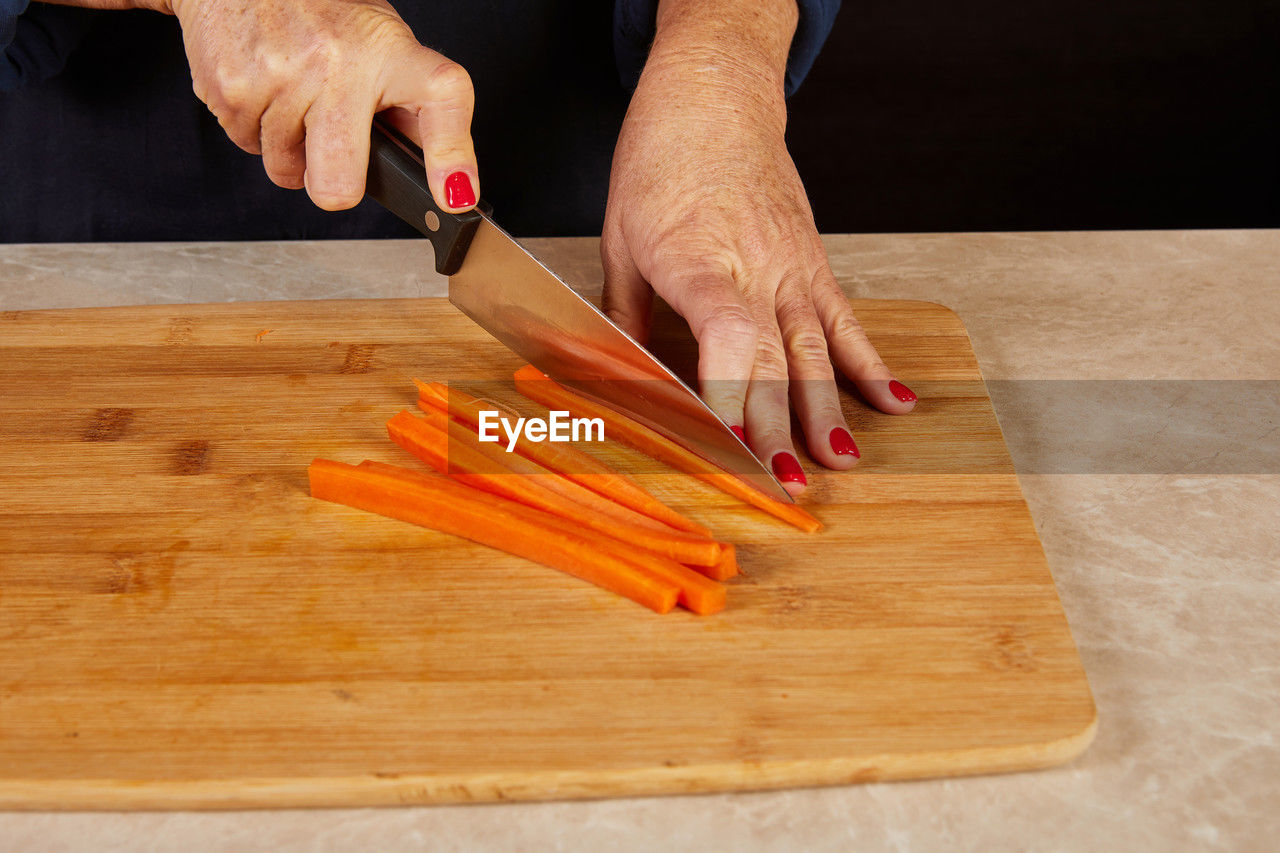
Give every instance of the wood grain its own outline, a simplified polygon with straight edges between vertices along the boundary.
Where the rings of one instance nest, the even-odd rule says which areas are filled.
[[[1094,703],[961,321],[934,303],[856,301],[855,308],[884,356],[922,398],[910,417],[878,415],[850,396],[844,400],[865,458],[854,473],[811,472],[807,504],[828,526],[817,536],[798,533],[685,478],[661,472],[622,447],[606,454],[680,509],[738,545],[745,576],[731,582],[729,609],[715,617],[659,615],[559,573],[430,531],[309,499],[304,468],[311,458],[407,460],[385,437],[384,420],[413,401],[412,375],[472,384],[527,410],[505,380],[520,361],[441,300],[382,300],[6,312],[0,319],[0,807],[29,809],[226,808],[563,798],[781,787],[1027,769],[1065,762],[1089,745],[1095,726]],[[684,369],[692,362],[687,330],[664,316],[653,346]]]

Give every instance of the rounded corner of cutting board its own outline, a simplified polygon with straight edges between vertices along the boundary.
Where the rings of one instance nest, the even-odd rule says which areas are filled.
[[[1096,705],[1090,696],[1089,709],[1084,725],[1045,745],[1048,761],[1044,766],[1054,766],[1069,763],[1087,751],[1096,738],[1098,726],[1098,715]]]
[[[901,300],[906,304],[915,306],[919,306],[924,310],[936,313],[942,314],[954,320],[959,326],[964,326],[963,320],[955,310],[944,304],[930,300]]]
[[[1049,768],[1068,764],[1081,756],[1092,744],[1097,736],[1098,716],[1096,706],[1086,685],[1085,698],[1088,708],[1082,707],[1079,714],[1062,716],[1060,730],[1054,736],[1007,747],[1007,761],[992,762],[993,766],[985,770],[980,765],[972,770],[973,775],[988,772],[1014,772]]]

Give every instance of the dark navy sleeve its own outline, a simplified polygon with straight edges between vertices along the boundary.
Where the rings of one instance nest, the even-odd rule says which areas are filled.
[[[85,35],[92,21],[93,10],[42,3],[32,3],[28,6],[29,0],[0,0],[0,91],[12,91],[22,86],[43,81],[63,70],[68,57]]]
[[[655,33],[658,0],[615,0],[614,29],[615,56],[623,85],[629,90],[635,89]],[[788,97],[796,91],[809,71],[832,29],[842,0],[798,0],[799,20],[789,53],[785,82],[785,93]]]
[[[0,0],[0,51],[6,52],[14,40],[17,20],[28,5],[28,0]]]

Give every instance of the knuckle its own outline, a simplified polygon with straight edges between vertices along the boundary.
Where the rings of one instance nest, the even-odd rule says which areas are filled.
[[[599,254],[602,266],[607,271],[611,269],[616,270],[625,268],[627,255],[625,243],[617,237],[612,229],[606,226],[602,231],[599,247]]]
[[[266,169],[268,177],[275,185],[285,189],[297,189],[302,188],[303,184],[301,173],[297,171],[277,169]]]
[[[815,387],[802,387],[800,393],[806,394],[809,398],[805,420],[810,423],[844,425],[848,429],[844,413],[840,405],[837,393],[832,385],[828,382],[811,381],[804,384]],[[820,383],[824,387],[817,387]],[[824,434],[822,438],[828,438]]]
[[[275,50],[266,50],[259,55],[258,60],[260,74],[266,79],[275,80],[284,78],[288,75],[292,62],[288,55]]]
[[[751,316],[739,305],[725,304],[714,307],[705,315],[697,336],[699,340],[722,341],[731,341],[739,345],[755,343],[759,335],[759,328]]]
[[[263,154],[269,169],[280,174],[300,174],[305,166],[305,155],[296,146],[279,144],[277,140],[268,139],[264,139],[264,149]]]
[[[421,48],[411,29],[398,14],[392,10],[364,23],[366,33],[363,39],[364,43],[377,46],[388,54],[400,55],[404,50],[413,51]]]
[[[428,154],[430,160],[433,164],[456,163],[464,163],[472,159],[469,149],[458,144],[453,139],[437,140],[434,136],[424,142],[424,147]]]
[[[311,172],[307,182],[308,194],[316,205],[326,210],[344,210],[355,206],[363,197],[363,184],[358,179],[348,176],[329,174],[318,174]]]
[[[682,279],[699,288],[717,288],[732,277],[733,263],[731,252],[722,245],[694,236],[706,234],[708,226],[694,215],[685,215],[673,223],[653,241],[646,253],[655,269],[668,273],[670,277]]]
[[[866,361],[861,368],[862,372],[866,375],[881,378],[892,376],[892,372],[886,363],[885,363],[877,357]]]
[[[285,49],[273,51],[264,65],[282,77],[297,77],[310,73],[321,79],[327,79],[335,72],[350,71],[357,56],[356,46],[350,42],[354,34],[343,31],[337,22],[332,22],[309,33],[298,51]]]
[[[785,348],[781,338],[771,337],[762,338],[757,344],[756,365],[758,374],[771,378],[785,378],[787,374],[786,365],[787,361]]]
[[[264,151],[269,151],[282,160],[302,160],[305,137],[301,127],[301,119],[291,126],[281,123],[278,119],[273,121],[269,116],[264,116],[260,133]]]
[[[789,428],[783,426],[770,418],[764,423],[754,424],[749,428],[753,446],[763,448],[769,448],[777,452],[790,449],[791,445],[791,436]]]
[[[214,68],[211,77],[209,92],[213,99],[226,109],[234,111],[244,108],[250,101],[254,88],[253,80],[240,69],[224,64]]]
[[[833,324],[832,333],[833,337],[847,341],[861,341],[866,340],[865,329],[852,313],[846,311],[840,313]]]
[[[764,269],[776,263],[781,249],[779,242],[770,235],[758,230],[754,230],[739,237],[738,250],[743,265],[750,269]]]
[[[790,332],[786,337],[785,346],[792,359],[808,362],[820,361],[825,362],[829,361],[826,337],[818,330],[807,326]]]
[[[282,90],[295,86],[298,81],[310,78],[319,81],[339,80],[344,72],[349,73],[357,57],[343,34],[325,30],[320,30],[310,34],[299,50],[292,50],[284,45],[262,51],[258,57],[258,70],[264,81]]]
[[[241,126],[227,117],[219,115],[218,122],[230,140],[240,148],[248,153],[255,154],[261,153],[260,140],[254,135],[245,131]]]
[[[350,58],[346,46],[340,38],[329,35],[317,39],[308,52],[308,61],[316,68],[326,72],[332,69],[340,69],[346,66]]]
[[[455,62],[444,60],[433,69],[427,79],[426,84],[433,97],[456,106],[470,109],[474,99],[474,91],[470,75],[462,66]]]
[[[775,308],[780,322],[786,325],[796,325],[807,322],[814,314],[814,301],[811,293],[806,285],[798,281],[796,276],[784,280],[775,297]]]
[[[326,187],[314,188],[309,189],[308,194],[315,205],[327,211],[337,211],[349,209],[359,202],[359,198],[353,198],[349,195],[338,192]]]
[[[889,368],[874,349],[864,343],[864,346],[849,347],[842,350],[840,354],[842,367],[851,378],[892,378],[892,373]]]
[[[306,160],[304,154],[294,146],[280,145],[278,140],[264,138],[263,151],[264,168],[274,181],[277,177],[297,179],[301,177],[305,170]]]

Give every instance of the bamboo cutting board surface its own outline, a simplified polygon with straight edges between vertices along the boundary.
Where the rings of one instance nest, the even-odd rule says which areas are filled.
[[[738,548],[745,575],[730,582],[728,610],[710,618],[679,611],[661,616],[558,572],[441,534],[308,498],[304,468],[313,457],[412,463],[385,438],[384,420],[415,402],[411,376],[458,382],[508,376],[520,361],[441,299],[200,305],[0,313],[0,808],[232,808],[542,799],[782,787],[1027,769],[1065,762],[1089,745],[1096,720],[1089,688],[962,323],[932,302],[855,301],[854,307],[885,358],[922,399],[912,416],[890,418],[845,397],[864,460],[853,473],[821,473],[804,458],[812,486],[802,502],[827,524],[822,534],[803,535],[686,478],[660,474],[629,450],[609,447],[606,457]],[[654,348],[687,369],[693,351],[679,322],[660,322]],[[509,391],[504,403],[542,414]]]

